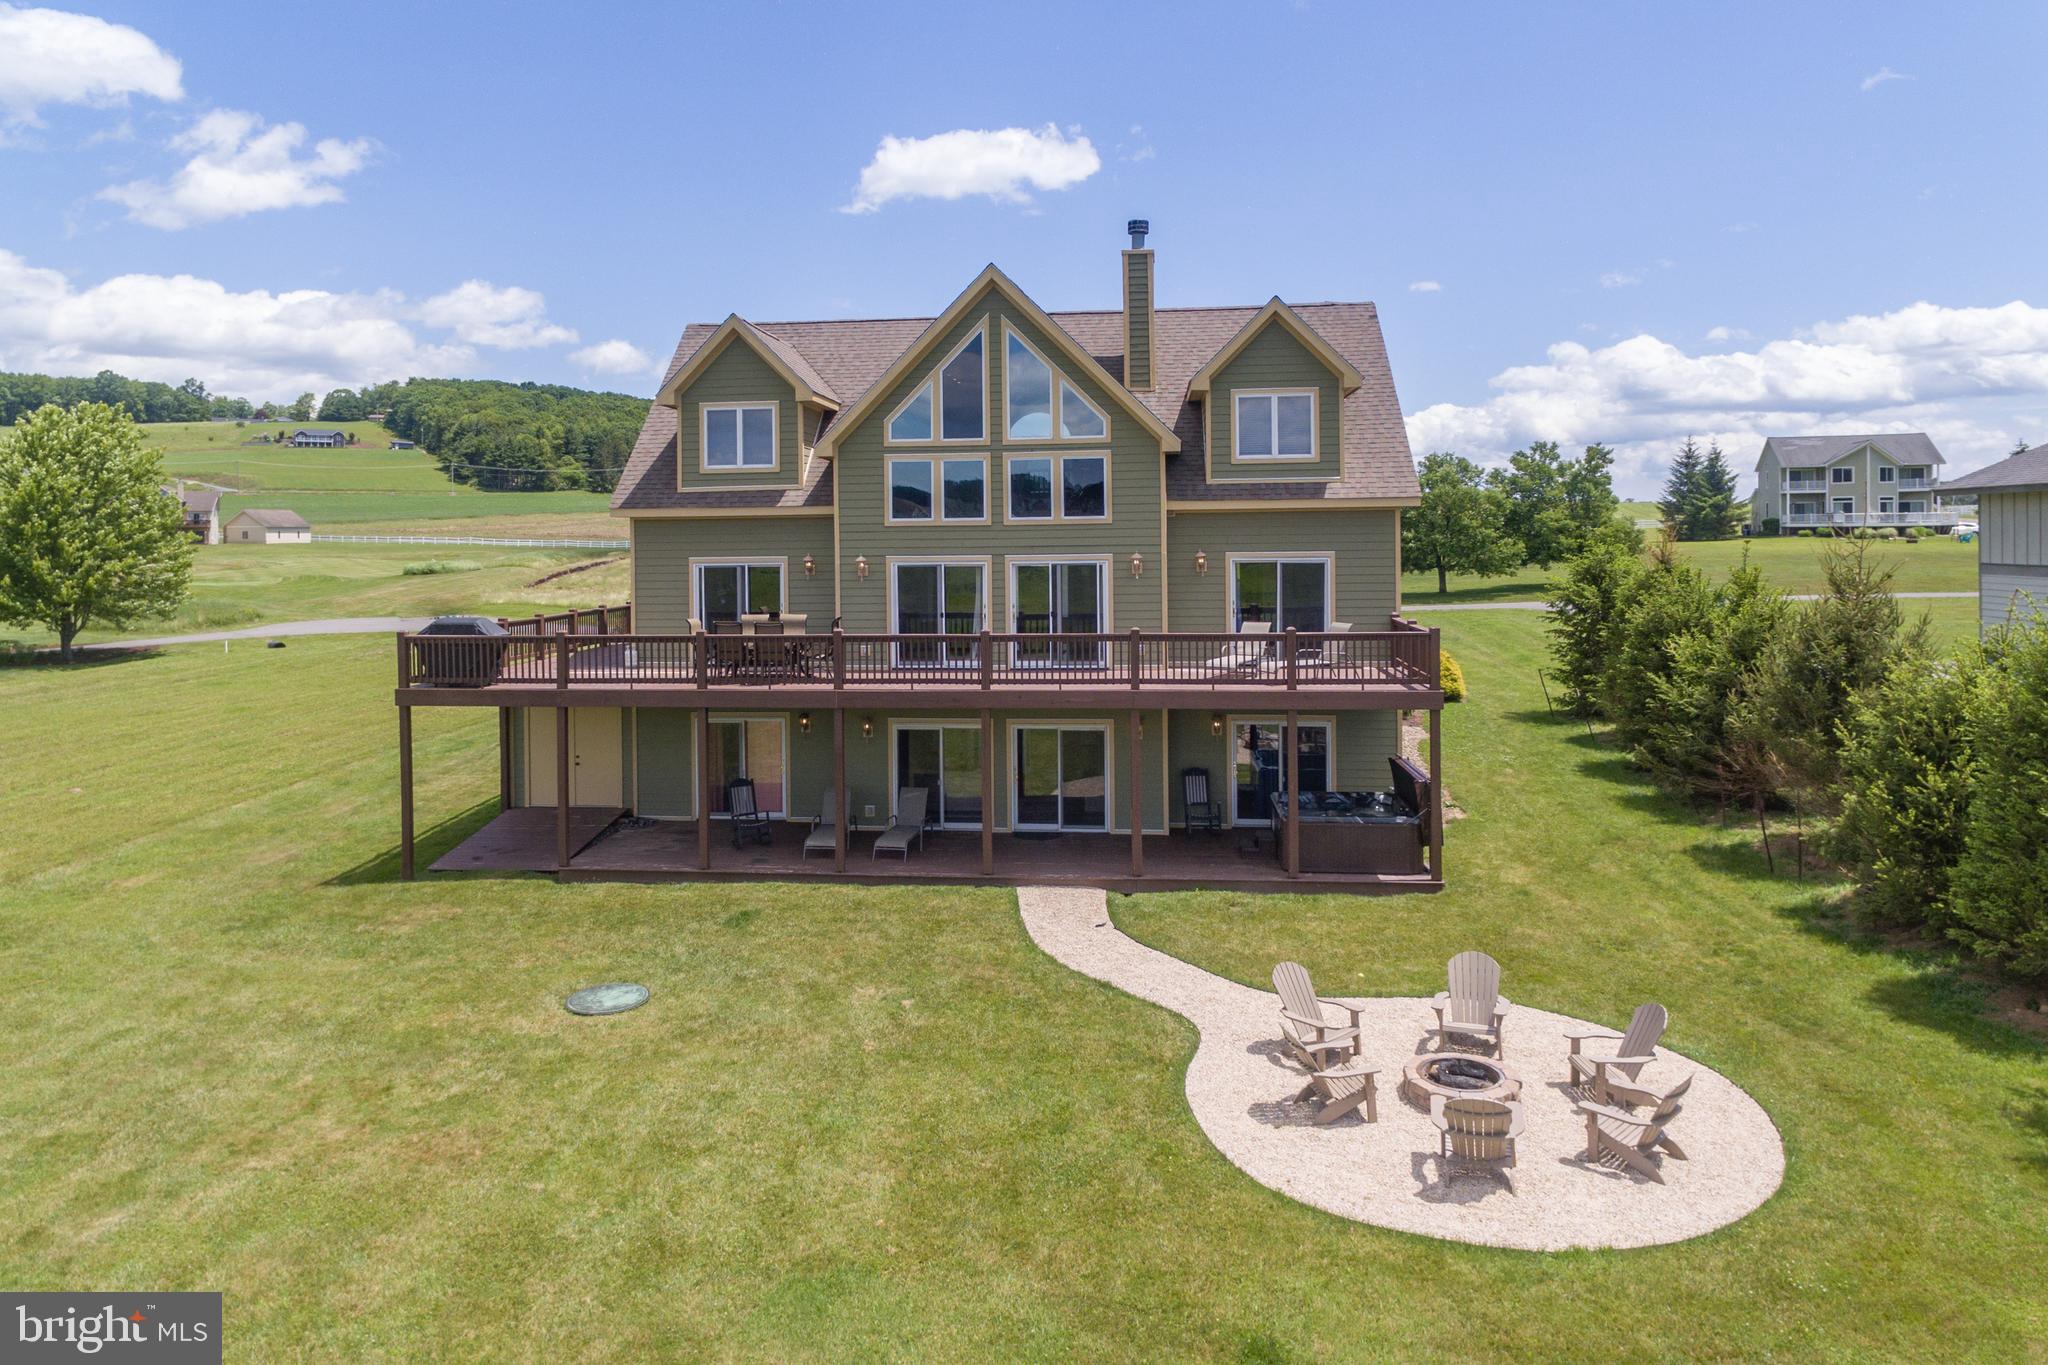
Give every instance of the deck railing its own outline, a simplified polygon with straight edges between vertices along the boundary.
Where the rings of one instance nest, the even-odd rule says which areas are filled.
[[[1094,633],[997,632],[909,634],[835,631],[812,635],[631,634],[613,630],[616,608],[505,622],[511,634],[491,637],[400,635],[400,687],[476,687],[500,684],[559,687],[651,685],[709,687],[804,685],[879,690],[941,687],[985,690],[1228,687],[1311,688],[1396,686],[1432,688],[1439,686],[1439,632],[1396,617],[1390,630],[1333,632],[1291,630],[1269,634],[1131,631]]]

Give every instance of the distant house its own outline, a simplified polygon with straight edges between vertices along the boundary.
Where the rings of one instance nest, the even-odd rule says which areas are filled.
[[[1944,486],[1944,492],[1977,494],[1980,626],[1988,629],[2024,620],[2037,612],[2048,612],[2048,443],[2011,456]],[[2026,598],[2034,599],[2035,612],[2028,611]]]
[[[161,488],[164,494],[178,500],[184,509],[184,528],[204,545],[222,544],[222,527],[219,514],[220,492],[212,489],[188,488],[181,484]]]
[[[383,422],[387,416],[387,412],[377,411],[366,414],[366,419],[370,421],[379,422]]]
[[[225,539],[228,543],[285,544],[305,544],[311,541],[310,525],[298,513],[283,509],[244,509],[228,520],[225,527]]]
[[[290,442],[292,446],[302,448],[324,448],[345,446],[347,439],[347,432],[334,429],[299,428],[292,432]]]
[[[390,443],[389,448],[393,450],[408,450],[416,448],[416,443],[410,440],[398,439],[393,439]]]
[[[1756,467],[1758,483],[1752,498],[1750,526],[1753,534],[1789,534],[1812,527],[1845,530],[1867,527],[1950,527],[1957,518],[1953,510],[1938,506],[1935,495],[1944,458],[1924,432],[1767,438]]]

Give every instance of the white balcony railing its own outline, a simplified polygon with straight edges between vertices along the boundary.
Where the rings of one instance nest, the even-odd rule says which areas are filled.
[[[1812,513],[1791,513],[1779,518],[1781,527],[1800,528],[1828,527],[1851,528],[1866,526],[1883,526],[1952,525],[1959,518],[1955,511],[1931,512]]]
[[[1786,482],[1787,491],[1798,492],[1823,492],[1827,486],[1826,480],[1821,479],[1791,477]]]
[[[1935,487],[1936,480],[1932,478],[1903,478],[1898,481],[1898,488],[1907,491],[1921,491],[1930,490]]]

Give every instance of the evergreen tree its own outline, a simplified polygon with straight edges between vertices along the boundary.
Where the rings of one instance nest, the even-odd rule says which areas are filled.
[[[1690,519],[1690,540],[1722,539],[1738,533],[1743,512],[1737,501],[1737,477],[1716,442],[1711,444],[1700,469],[1699,490]]]
[[[1665,485],[1664,496],[1658,504],[1663,520],[1681,540],[1686,538],[1685,529],[1700,492],[1703,458],[1692,437],[1687,436],[1675,460]]]

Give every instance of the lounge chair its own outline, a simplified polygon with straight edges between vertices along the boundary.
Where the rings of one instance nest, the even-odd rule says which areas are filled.
[[[1363,1106],[1365,1123],[1376,1123],[1376,1080],[1378,1069],[1354,1065],[1312,1072],[1308,1085],[1294,1097],[1297,1103],[1318,1095],[1323,1101],[1313,1118],[1316,1125],[1326,1125]]]
[[[904,788],[899,793],[896,810],[891,824],[876,840],[870,857],[877,856],[884,851],[896,852],[907,861],[911,843],[914,839],[922,852],[928,796],[928,790],[923,788]]]
[[[1447,1168],[1455,1163],[1512,1168],[1516,1163],[1516,1143],[1524,1128],[1523,1110],[1520,1101],[1498,1101],[1475,1098],[1451,1098],[1439,1095],[1431,1098],[1430,1121],[1439,1131],[1439,1157]]]
[[[1644,1066],[1654,1059],[1654,1050],[1667,1025],[1667,1011],[1660,1004],[1646,1003],[1635,1010],[1625,1035],[1618,1036],[1610,1031],[1596,1029],[1566,1033],[1571,1048],[1568,1057],[1568,1084],[1576,1090],[1589,1090],[1595,1103],[1609,1104],[1610,1070],[1633,1084]],[[1593,1039],[1617,1040],[1620,1046],[1613,1054],[1595,1054],[1582,1051],[1582,1044]]]
[[[1340,1061],[1356,1058],[1359,1048],[1359,1010],[1333,1001],[1320,1000],[1315,994],[1307,971],[1298,963],[1284,962],[1275,967],[1272,980],[1281,1005],[1281,1027],[1285,1041],[1296,1057],[1312,1072],[1325,1071],[1333,1057]],[[1338,1023],[1329,1011],[1336,1011],[1348,1016],[1348,1022]]]
[[[1489,1041],[1495,1057],[1505,1057],[1502,1028],[1508,1001],[1498,993],[1501,972],[1498,963],[1484,952],[1469,951],[1458,954],[1448,962],[1448,990],[1435,996],[1431,1004],[1436,1016],[1437,1047],[1441,1050],[1447,1048],[1450,1035],[1458,1034]]]
[[[1609,1152],[1628,1167],[1661,1184],[1663,1176],[1650,1159],[1654,1149],[1661,1147],[1673,1157],[1682,1160],[1687,1156],[1665,1130],[1682,1109],[1680,1102],[1694,1078],[1690,1075],[1663,1091],[1636,1084],[1610,1080],[1607,1084],[1609,1095],[1626,1103],[1644,1107],[1649,1112],[1639,1115],[1609,1104],[1587,1103],[1577,1106],[1587,1123],[1586,1162],[1597,1163]]]
[[[746,778],[735,778],[728,782],[726,790],[726,806],[733,845],[736,849],[747,839],[764,844],[772,843],[772,831],[767,814],[759,809],[753,780]]]
[[[820,814],[813,821],[802,848],[802,856],[807,857],[815,852],[830,856],[836,853],[836,827],[838,823],[836,790],[827,787],[820,798]]]
[[[1184,807],[1186,828],[1191,832],[1198,830],[1217,832],[1221,830],[1222,816],[1221,808],[1211,795],[1209,772],[1206,768],[1190,767],[1182,771]]]
[[[1198,665],[1209,670],[1239,672],[1258,668],[1268,657],[1268,641],[1264,639],[1234,639],[1224,643],[1219,653]],[[1272,623],[1263,621],[1244,621],[1240,625],[1236,634],[1241,637],[1256,637],[1269,636],[1272,630]]]

